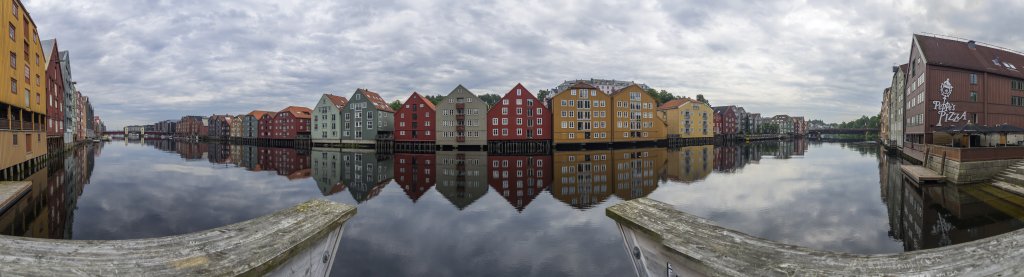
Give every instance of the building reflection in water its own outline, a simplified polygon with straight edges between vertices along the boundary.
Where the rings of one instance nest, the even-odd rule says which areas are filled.
[[[95,159],[102,148],[103,144],[86,144],[48,161],[45,168],[39,170],[24,180],[32,182],[32,188],[23,198],[0,214],[0,235],[7,235],[54,239],[72,239],[72,230],[74,215],[78,199],[82,194],[91,176]]]
[[[669,149],[667,152],[667,170],[666,175],[671,180],[682,183],[692,183],[706,178],[711,173],[714,168],[714,145],[702,145],[700,146],[691,146],[681,147],[677,149]]]
[[[327,196],[335,194],[345,190],[345,184],[342,179],[341,149],[335,148],[313,148],[311,155],[313,177],[322,195]]]
[[[1024,197],[1008,193],[987,184],[956,185],[932,185],[922,186],[905,177],[900,168],[901,160],[897,157],[890,157],[883,153],[880,156],[880,184],[882,201],[887,205],[891,237],[903,242],[904,250],[908,251],[935,248],[979,239],[1001,234],[1024,227]]]
[[[438,151],[436,155],[436,168],[439,173],[437,177],[436,188],[439,193],[460,210],[464,209],[488,192],[487,157],[487,152],[481,151]]]
[[[394,173],[396,182],[410,199],[415,202],[433,187],[436,180],[436,155],[432,153],[428,154],[418,153],[398,153],[394,155]]]
[[[614,183],[615,195],[619,198],[625,200],[630,200],[647,196],[658,187],[658,183],[666,178],[666,158],[667,150],[664,148],[642,148],[640,149],[620,149],[612,151],[612,160],[614,167]]]
[[[354,200],[361,203],[371,199],[379,194],[382,189],[393,179],[393,163],[391,154],[378,154],[372,149],[341,149],[342,181],[347,187]]]
[[[553,197],[577,209],[587,209],[602,202],[612,195],[611,183],[613,175],[612,166],[612,154],[610,150],[591,150],[587,151],[556,151],[553,155],[555,166],[553,181],[550,191]]]
[[[489,172],[488,184],[518,211],[522,213],[526,206],[551,184],[552,176],[552,157],[544,155],[540,156],[501,156],[493,155],[487,157],[487,172]]]

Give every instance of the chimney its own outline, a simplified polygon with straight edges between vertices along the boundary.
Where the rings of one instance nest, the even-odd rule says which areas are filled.
[[[892,66],[892,71],[893,73],[897,73],[899,71],[899,67],[897,66]]]
[[[967,43],[968,48],[974,50],[976,49],[976,42],[973,40],[969,40]]]

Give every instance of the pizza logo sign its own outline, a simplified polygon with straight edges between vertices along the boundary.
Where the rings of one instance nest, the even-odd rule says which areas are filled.
[[[948,78],[940,85],[940,94],[942,97],[942,101],[932,101],[933,107],[938,112],[939,119],[936,126],[942,126],[942,122],[959,122],[962,120],[966,120],[967,116],[967,112],[956,112],[956,105],[948,102],[948,98],[952,95],[953,87]]]

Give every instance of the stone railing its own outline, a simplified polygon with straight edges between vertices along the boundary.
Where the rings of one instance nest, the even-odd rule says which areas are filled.
[[[606,210],[607,215],[617,222],[625,241],[627,251],[639,276],[908,276],[1024,276],[1024,229],[996,236],[946,247],[902,253],[872,255],[852,254],[816,250],[769,241],[717,226],[711,221],[678,211],[666,204],[645,198],[641,198],[614,205]]]
[[[151,239],[100,241],[55,240],[0,236],[0,275],[23,276],[300,276],[328,276],[340,241],[344,223],[357,213],[355,207],[322,200],[312,200],[287,209],[248,221],[196,233]]]

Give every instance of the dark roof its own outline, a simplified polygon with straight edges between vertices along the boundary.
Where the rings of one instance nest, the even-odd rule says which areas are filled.
[[[979,43],[975,43],[974,49],[970,48],[967,41],[958,40],[915,34],[914,37],[922,52],[928,64],[952,67],[1007,76],[1017,78],[1024,78],[1024,55],[1013,51],[994,47]]]

